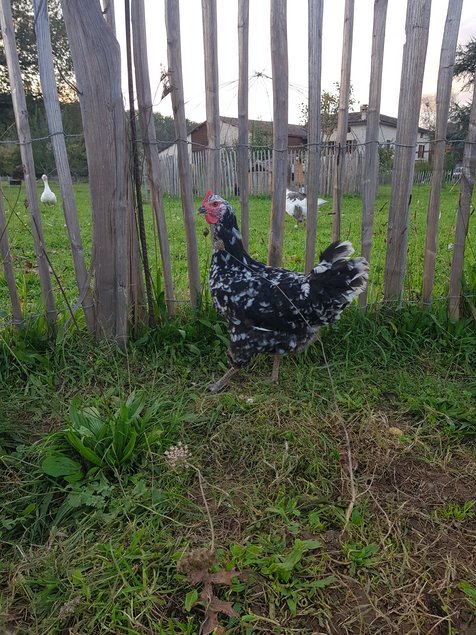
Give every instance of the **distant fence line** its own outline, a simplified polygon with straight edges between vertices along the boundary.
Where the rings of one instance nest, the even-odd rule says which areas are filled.
[[[272,195],[273,188],[272,167],[272,148],[250,150],[248,161],[248,186],[250,195]],[[223,147],[220,151],[221,175],[220,193],[227,197],[239,195],[238,178],[238,150],[234,147]],[[343,182],[343,192],[349,194],[357,194],[361,192],[362,174],[364,163],[364,149],[358,149],[347,155],[346,162],[346,170]],[[159,158],[161,177],[161,185],[164,192],[172,196],[180,196],[180,179],[177,156],[172,155]],[[287,185],[292,189],[304,188],[306,184],[307,160],[306,151],[288,151],[288,164]],[[207,149],[191,153],[191,172],[193,193],[198,196],[208,190],[208,182]],[[335,161],[331,154],[326,154],[320,158],[319,191],[321,195],[332,196]],[[414,172],[413,184],[431,183],[432,170],[419,171]],[[381,171],[379,173],[379,184],[391,184],[391,171]],[[452,170],[448,170],[443,173],[443,182],[450,182],[454,180]]]

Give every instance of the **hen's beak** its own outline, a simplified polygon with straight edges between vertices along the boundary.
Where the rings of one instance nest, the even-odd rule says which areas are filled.
[[[206,213],[206,211],[207,211],[205,206],[201,206],[198,210],[198,213],[201,214]]]

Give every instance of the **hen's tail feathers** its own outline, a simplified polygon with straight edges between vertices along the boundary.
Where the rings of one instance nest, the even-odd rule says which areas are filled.
[[[321,253],[319,262],[311,272],[311,278],[319,281],[319,285],[326,286],[334,292],[333,294],[340,295],[345,301],[349,302],[355,297],[364,291],[368,282],[368,278],[369,266],[365,258],[359,257],[352,259],[347,259],[355,252],[352,244],[348,241],[338,241],[333,243]]]

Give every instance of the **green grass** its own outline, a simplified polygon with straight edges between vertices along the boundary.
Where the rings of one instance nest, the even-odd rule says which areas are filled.
[[[364,314],[352,307],[303,354],[282,360],[279,385],[269,383],[270,359],[260,356],[221,394],[210,396],[206,385],[226,369],[226,327],[206,303],[193,315],[184,303],[173,321],[162,316],[159,327],[141,332],[123,352],[111,344],[90,342],[85,333],[66,328],[63,316],[55,343],[47,339],[42,318],[30,321],[20,334],[3,328],[0,343],[0,631],[17,635],[84,633],[91,635],[205,633],[217,626],[229,633],[311,634],[470,633],[476,629],[476,375],[476,322],[470,312],[458,323],[449,322],[443,302],[424,312],[412,305],[392,311],[376,305]],[[11,247],[24,311],[41,312],[28,215],[16,188],[5,188]],[[417,300],[420,289],[428,186],[413,191],[405,298]],[[60,209],[43,211],[45,240],[51,261],[69,301],[76,301],[74,278]],[[435,295],[446,296],[458,191],[444,187]],[[179,200],[164,199],[170,235],[177,298],[187,299],[186,260]],[[371,271],[370,300],[381,299],[389,189],[382,187],[376,207],[374,259]],[[266,260],[270,198],[251,199],[251,254]],[[284,267],[302,269],[305,231],[286,218]],[[345,197],[342,236],[351,239],[359,252],[360,197]],[[90,259],[90,223],[87,185],[76,185],[76,192],[86,253]],[[319,217],[318,250],[330,242],[332,218],[324,205]],[[197,233],[204,281],[211,244],[198,218]],[[470,281],[475,260],[473,213],[466,252],[466,278]],[[0,319],[9,320],[6,285],[0,280]],[[150,231],[152,260],[158,266],[157,249]]]
[[[9,222],[9,236],[20,298],[25,313],[41,313],[40,286],[35,261],[28,211],[24,204],[24,192],[17,187],[4,186],[4,191]],[[63,292],[70,303],[76,303],[77,297],[74,274],[61,208],[59,204],[55,209],[42,207],[42,214],[46,248],[55,273],[61,282],[62,290],[54,276],[53,280],[58,306],[64,311],[67,307]],[[408,262],[404,295],[407,300],[417,300],[421,291],[426,218],[429,193],[429,185],[414,186],[410,211]],[[447,183],[443,188],[441,200],[441,213],[434,296],[441,299],[447,295],[459,189]],[[170,241],[173,279],[177,299],[188,300],[188,282],[186,268],[186,249],[180,200],[165,196],[164,203]],[[390,190],[389,186],[382,186],[375,207],[374,244],[369,286],[369,302],[380,301],[382,297],[386,237]],[[266,261],[271,202],[269,197],[251,197],[250,202],[250,253],[259,260]],[[295,270],[303,270],[305,240],[305,227],[296,227],[293,219],[286,215],[283,254],[283,267]],[[360,250],[361,202],[360,196],[344,196],[341,237],[352,241],[358,254]],[[88,184],[76,184],[75,191],[88,267],[91,255],[91,225]],[[321,208],[318,221],[317,250],[323,250],[331,240],[331,200]],[[210,251],[210,239],[204,236],[205,223],[197,216],[197,235],[201,270],[205,289]],[[151,217],[150,205],[145,206],[151,264],[154,280],[160,269],[160,255]],[[465,276],[475,282],[476,250],[474,246],[474,213],[470,221],[465,260]],[[0,317],[7,321],[10,314],[8,295],[5,279],[0,276]],[[231,199],[232,203],[239,213],[239,199]]]
[[[225,359],[224,325],[210,312],[187,313],[148,332],[122,352],[108,343],[94,344],[76,333],[64,333],[53,346],[32,324],[21,336],[4,330],[0,347],[0,509],[0,631],[19,634],[72,633],[104,634],[199,633],[203,623],[221,625],[227,633],[407,633],[470,633],[476,628],[475,593],[476,516],[474,509],[476,486],[476,327],[472,317],[452,325],[438,306],[426,314],[413,307],[394,312],[349,310],[304,354],[283,360],[279,384],[269,383],[270,360],[262,356],[240,374],[226,391],[213,397],[206,390],[207,383],[223,371]],[[164,453],[181,442],[186,461],[173,468]],[[205,588],[212,603],[201,594]]]

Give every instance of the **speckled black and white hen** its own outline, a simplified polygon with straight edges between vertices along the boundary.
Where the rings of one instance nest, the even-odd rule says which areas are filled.
[[[350,241],[340,241],[333,243],[321,254],[319,262],[308,275],[263,264],[253,259],[244,249],[233,208],[226,200],[209,191],[205,197],[199,210],[212,227],[214,251],[212,256],[209,280],[211,293],[216,309],[227,319],[231,343],[228,354],[232,367],[224,376],[208,388],[213,392],[220,390],[238,369],[248,363],[255,353],[269,353],[280,355],[301,351],[317,338],[319,327],[336,321],[345,307],[367,287],[369,266],[364,258],[347,259],[354,251]]]

